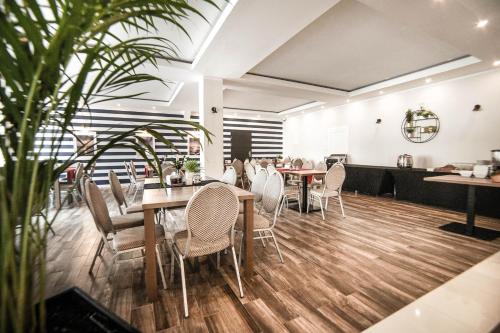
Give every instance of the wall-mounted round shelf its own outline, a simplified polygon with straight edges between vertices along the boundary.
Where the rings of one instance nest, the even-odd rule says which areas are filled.
[[[402,123],[401,130],[404,138],[410,142],[419,143],[424,143],[433,139],[439,131],[440,125],[439,119],[434,112],[422,108],[418,110],[408,110],[406,113]]]

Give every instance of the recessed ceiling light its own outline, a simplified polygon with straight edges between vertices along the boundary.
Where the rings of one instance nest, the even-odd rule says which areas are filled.
[[[346,102],[349,103],[350,101],[350,99],[347,99]]]
[[[261,117],[260,113],[258,116],[257,114],[257,118],[260,118]]]
[[[426,77],[425,82],[428,83],[432,82],[432,78],[427,78]]]
[[[493,66],[500,66],[500,60],[497,60],[493,62]]]
[[[479,20],[476,25],[477,28],[483,28],[487,26],[485,25],[487,25],[489,21],[487,20]]]
[[[117,103],[117,106],[120,107],[122,105],[119,103]]]
[[[319,107],[322,109],[323,109],[326,107],[324,106]]]
[[[154,109],[152,110],[156,110],[156,107],[155,106],[151,107]]]
[[[379,92],[380,96],[381,95],[385,92],[381,90]]]
[[[301,110],[301,114],[304,114],[306,112],[302,111]]]

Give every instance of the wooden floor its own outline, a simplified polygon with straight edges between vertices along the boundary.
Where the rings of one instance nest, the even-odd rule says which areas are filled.
[[[269,244],[264,249],[260,242],[256,242],[256,274],[243,280],[245,298],[238,297],[234,271],[228,260],[231,256],[224,256],[222,268],[218,271],[206,260],[199,265],[188,265],[187,285],[190,311],[190,319],[183,319],[179,271],[177,267],[175,284],[167,290],[161,290],[159,301],[150,304],[146,299],[143,272],[143,260],[139,258],[120,264],[110,285],[104,277],[106,266],[99,259],[93,276],[87,272],[99,238],[86,206],[63,210],[55,226],[56,234],[49,242],[48,255],[48,294],[54,294],[74,285],[78,286],[123,318],[144,332],[238,332],[257,331],[326,332],[356,332],[365,329],[494,253],[500,250],[500,239],[490,242],[478,240],[441,231],[438,226],[454,221],[464,221],[465,214],[395,201],[391,199],[345,194],[346,219],[340,217],[338,205],[330,203],[326,221],[322,221],[320,212],[300,215],[292,210],[286,211],[277,224],[277,238],[286,263],[281,265],[273,245]],[[500,220],[478,217],[477,224],[484,227],[500,229]],[[108,191],[105,196],[112,213],[117,215],[117,209]],[[169,258],[165,258],[165,270],[168,275]],[[108,252],[103,259],[109,262],[110,256]]]

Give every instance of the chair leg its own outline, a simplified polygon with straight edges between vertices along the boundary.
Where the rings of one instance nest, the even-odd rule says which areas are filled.
[[[221,251],[217,252],[216,259],[216,268],[219,269],[220,269],[220,252]]]
[[[322,198],[320,197],[319,196],[318,200],[320,204],[321,212],[323,220],[325,220],[324,210],[323,207]]]
[[[238,265],[241,265],[242,251],[242,247],[244,235],[242,232],[240,243],[239,250]]]
[[[231,247],[233,258],[236,273],[239,289],[240,293],[240,297],[243,298],[244,296],[241,281],[239,270],[239,265],[237,261],[236,254],[234,247],[235,246],[231,246]]]
[[[261,241],[264,248],[266,248],[266,243],[265,239],[264,239],[261,231],[257,232],[259,233],[259,237],[261,237]]]
[[[181,273],[181,279],[183,296],[184,314],[184,316],[187,318],[189,316],[187,298],[186,286],[185,275],[183,259],[181,255],[179,255],[179,261]]]
[[[278,216],[281,216],[283,207],[285,200],[285,198],[283,197],[280,203],[279,209]]]
[[[133,195],[132,202],[135,202],[135,200],[137,193],[139,189],[139,188],[136,184],[135,188],[134,197]]]
[[[88,273],[91,274],[97,258],[101,253],[102,249],[104,245],[104,242],[101,238],[95,253],[91,264],[89,269]]]
[[[172,285],[174,281],[174,277],[175,261],[174,253],[173,250],[171,254],[170,271],[170,284]]]
[[[158,263],[159,268],[163,286],[164,289],[167,289],[167,287],[164,272],[163,268],[162,263],[161,257],[159,249],[159,245],[157,243],[156,248],[156,252]]]
[[[329,198],[327,196],[325,203],[325,210],[328,210],[328,202]]]
[[[273,239],[274,243],[280,259],[281,263],[284,263],[284,261],[280,250],[275,236],[273,230],[269,230]]]
[[[339,193],[338,199],[340,204],[342,215],[345,219],[345,215],[343,206],[343,202],[340,194]]]

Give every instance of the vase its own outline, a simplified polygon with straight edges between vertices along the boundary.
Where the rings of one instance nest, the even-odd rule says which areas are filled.
[[[192,185],[193,181],[193,176],[195,175],[191,172],[187,171],[185,173],[185,184],[188,185]]]

